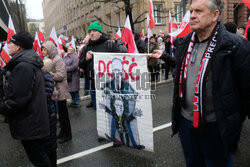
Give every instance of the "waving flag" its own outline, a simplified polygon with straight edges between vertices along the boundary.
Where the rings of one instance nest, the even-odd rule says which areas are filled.
[[[42,31],[41,25],[39,25],[38,36],[39,40],[42,42],[46,41],[45,40],[44,35]]]
[[[186,13],[180,26],[179,25],[179,29],[174,32],[171,32],[169,35],[173,37],[183,37],[189,33],[192,32],[190,28],[189,22],[190,20],[190,11],[186,11],[188,12]]]
[[[44,57],[41,50],[41,45],[39,39],[38,34],[36,31],[35,39],[33,44],[33,48],[39,55],[43,60]]]
[[[7,41],[5,43],[4,47],[2,48],[0,62],[2,68],[6,63],[8,63],[11,58],[11,56],[9,54],[8,44],[10,39],[16,32],[12,21],[11,16],[9,16],[8,31],[7,37]]]
[[[121,40],[126,42],[128,45],[128,53],[138,53],[138,52],[134,39],[131,27],[130,22],[129,16],[127,16],[124,28],[123,29],[121,37]]]
[[[117,32],[115,36],[116,40],[117,39],[121,38],[121,34],[120,27],[119,27]]]
[[[172,23],[172,29],[175,28],[173,29],[178,29],[178,25],[175,18],[174,17],[174,21]]]
[[[61,34],[60,33],[59,39],[61,39],[62,44],[66,44],[68,40],[68,37]]]
[[[59,46],[58,39],[56,34],[55,27],[53,27],[51,32],[50,35],[49,40],[53,42],[57,45],[58,53],[61,54],[61,52],[59,48]]]
[[[247,31],[249,27],[250,29],[250,16],[249,16],[247,25],[245,31],[244,35],[247,39]]]
[[[248,0],[242,0],[242,1],[248,8],[249,10],[250,8],[250,1]]]
[[[154,16],[153,9],[153,5],[152,0],[149,0],[149,26],[151,30],[155,27]]]
[[[9,18],[8,29],[7,42],[8,44],[10,39],[15,33],[16,35],[16,33],[12,20],[10,15]]]
[[[144,29],[142,29],[141,39],[142,37],[144,40],[145,36],[144,33]]]
[[[75,39],[73,35],[71,39],[70,46],[72,46],[73,47],[76,53],[77,53],[75,42]]]
[[[172,31],[172,21],[171,12],[169,10],[169,31],[167,32],[171,33]]]

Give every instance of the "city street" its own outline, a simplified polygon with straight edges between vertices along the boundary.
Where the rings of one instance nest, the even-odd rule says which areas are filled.
[[[181,167],[185,166],[184,158],[178,136],[171,137],[172,133],[171,128],[168,123],[171,121],[171,112],[172,102],[173,86],[172,79],[166,83],[157,85],[156,90],[151,92],[157,98],[152,100],[153,112],[154,140],[154,152],[147,152],[124,147],[113,147],[111,142],[103,142],[99,143],[97,140],[96,121],[96,112],[92,109],[86,108],[86,106],[91,100],[85,100],[81,102],[81,108],[75,109],[69,108],[69,112],[71,123],[73,136],[72,140],[64,144],[58,144],[58,167],[138,167]],[[0,123],[0,167],[28,167],[32,166],[28,160],[20,141],[15,140],[11,138],[8,125],[4,123]],[[238,151],[234,157],[235,167],[250,167],[250,121],[246,120],[244,126]]]

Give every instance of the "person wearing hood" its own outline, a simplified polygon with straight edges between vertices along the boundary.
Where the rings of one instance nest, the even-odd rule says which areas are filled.
[[[67,53],[63,59],[66,65],[67,75],[67,79],[69,88],[69,92],[70,92],[72,98],[72,102],[70,105],[70,107],[76,108],[80,106],[80,97],[79,93],[80,85],[79,87],[80,83],[79,77],[78,66],[79,60],[77,54],[75,53],[75,49],[71,46],[69,46],[67,50],[68,50]]]
[[[96,103],[95,86],[94,73],[94,69],[93,52],[120,52],[119,47],[117,44],[108,39],[107,35],[103,32],[102,28],[99,22],[95,21],[90,24],[90,25],[88,29],[89,36],[90,38],[88,43],[82,50],[81,57],[80,55],[79,67],[83,72],[84,70],[84,75],[86,79],[87,84],[89,84],[90,88],[90,93],[92,102],[88,105],[87,104],[87,108],[92,107],[96,110]]]
[[[33,38],[27,31],[21,31],[11,37],[9,47],[9,53],[12,57],[4,68],[6,71],[6,78],[4,91],[5,95],[5,100],[0,103],[0,113],[8,118],[9,125],[11,134],[14,139],[21,140],[23,146],[29,159],[34,166],[41,166],[52,167],[48,156],[45,150],[45,146],[44,139],[50,134],[49,125],[49,120],[45,90],[44,76],[41,68],[43,65],[43,61],[33,49]]]
[[[145,44],[143,40],[141,39],[140,34],[137,30],[134,30],[134,37],[137,48],[139,53],[145,53]]]
[[[51,41],[47,41],[42,44],[42,50],[43,56],[48,58],[52,60],[52,69],[50,73],[52,75],[53,79],[55,82],[55,87],[58,93],[57,98],[52,100],[57,100],[58,106],[59,119],[61,128],[61,130],[58,136],[59,141],[57,142],[62,143],[72,139],[71,127],[69,118],[68,113],[68,111],[66,103],[66,99],[70,98],[70,95],[68,89],[67,77],[66,70],[66,66],[62,58],[59,56],[56,45],[52,42]]]

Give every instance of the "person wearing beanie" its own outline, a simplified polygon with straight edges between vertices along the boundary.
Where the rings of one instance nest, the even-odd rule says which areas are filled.
[[[108,39],[107,35],[103,32],[101,25],[96,20],[89,25],[88,32],[89,36],[89,40],[87,45],[83,47],[80,57],[79,65],[80,71],[84,71],[84,75],[86,79],[86,85],[87,83],[90,87],[91,103],[86,107],[88,108],[93,107],[95,111],[96,107],[96,103],[95,86],[94,73],[94,69],[93,52],[122,52],[119,48],[118,44]],[[99,138],[98,141],[102,141]]]
[[[48,156],[46,153],[44,139],[50,134],[49,125],[49,117],[47,107],[47,101],[45,93],[45,89],[44,76],[42,70],[43,62],[39,55],[32,49],[33,43],[33,38],[27,31],[21,31],[11,37],[9,47],[9,53],[12,57],[3,69],[6,71],[5,91],[5,98],[3,102],[0,102],[0,113],[8,118],[9,125],[11,134],[14,139],[20,140],[31,163],[35,166],[43,166],[52,167]]]

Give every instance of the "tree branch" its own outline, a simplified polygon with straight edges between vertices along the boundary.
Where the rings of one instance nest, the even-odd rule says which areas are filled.
[[[113,26],[104,22],[103,20],[95,15],[94,16],[95,18],[106,26],[114,28],[120,28],[116,26]],[[124,27],[119,27],[122,28]]]

